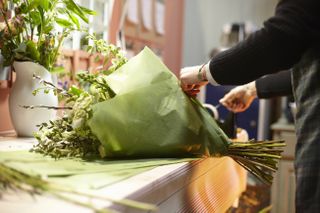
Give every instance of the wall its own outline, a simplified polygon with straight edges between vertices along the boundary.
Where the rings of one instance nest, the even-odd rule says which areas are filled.
[[[1,88],[0,86],[0,132],[5,131],[9,131],[13,129],[10,118],[8,106],[8,102],[9,94],[10,90],[7,88]]]
[[[220,37],[223,25],[230,22],[252,21],[252,23],[258,26],[262,26],[263,21],[273,15],[275,6],[278,0],[203,0],[199,1],[191,0],[185,0],[185,12],[183,56],[182,63],[183,66],[188,66],[202,63],[208,60],[208,54],[212,48],[219,46]]]

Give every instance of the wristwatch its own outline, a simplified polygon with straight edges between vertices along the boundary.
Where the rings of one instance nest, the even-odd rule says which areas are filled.
[[[204,82],[208,81],[206,76],[206,72],[205,67],[206,64],[203,64],[200,68],[197,75],[198,79],[200,82]]]

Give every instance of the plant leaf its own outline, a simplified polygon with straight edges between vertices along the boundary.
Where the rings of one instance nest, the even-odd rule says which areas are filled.
[[[79,6],[83,12],[89,15],[96,15],[97,14],[96,11],[92,10],[89,9],[85,7]]]
[[[89,23],[88,19],[84,13],[78,5],[72,0],[64,0],[64,1],[66,5],[66,7],[70,12],[74,13],[80,17],[84,22]]]
[[[58,74],[64,73],[65,71],[64,67],[56,66],[58,67],[53,67],[51,71],[51,73]]]
[[[39,6],[39,1],[37,0],[32,0],[34,1],[30,1],[30,3],[28,7],[28,11],[30,11]]]
[[[30,41],[30,40],[26,42],[26,46],[27,46],[26,52],[29,53],[26,55],[31,57],[29,58],[36,60],[34,61],[39,61],[40,57],[40,55],[39,51],[38,51],[36,46],[33,41]]]
[[[31,11],[30,14],[30,18],[33,20],[31,20],[34,25],[40,25],[41,23],[41,17],[39,12],[35,11]]]
[[[80,28],[80,24],[77,18],[68,11],[67,12],[67,13],[71,21],[76,25],[79,30]]]
[[[57,10],[56,11],[60,14],[66,14],[66,10],[67,11],[65,8],[59,7],[55,9]]]
[[[94,62],[99,62],[100,60],[100,56],[98,54],[96,57],[95,55]]]
[[[49,1],[47,0],[37,0],[39,5],[40,6],[46,11],[48,11],[49,7]]]
[[[69,90],[70,93],[74,95],[80,96],[81,93],[83,93],[83,91],[77,87],[73,85],[72,85]]]
[[[43,33],[48,34],[53,30],[54,26],[50,24],[50,25],[45,26],[43,29]]]
[[[56,22],[61,26],[64,27],[69,27],[73,25],[69,20],[64,19],[60,18],[56,18]]]

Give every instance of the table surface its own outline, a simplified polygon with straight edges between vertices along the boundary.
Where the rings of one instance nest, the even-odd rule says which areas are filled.
[[[115,199],[127,198],[131,199],[156,204],[159,208],[158,212],[173,212],[206,211],[223,212],[230,207],[246,188],[246,171],[227,156],[220,158],[208,158],[188,163],[187,162],[170,165],[160,166],[109,186],[94,192],[98,195],[110,196]],[[46,195],[38,195],[33,197],[27,194],[20,193],[10,193],[4,194],[0,200],[0,212],[28,212],[32,213],[43,212],[92,212],[92,211],[80,206],[68,203]],[[0,150],[3,151],[23,150],[30,149],[36,141],[31,138],[0,137]],[[110,207],[122,212],[142,212],[127,208],[96,200],[90,201],[99,207]]]

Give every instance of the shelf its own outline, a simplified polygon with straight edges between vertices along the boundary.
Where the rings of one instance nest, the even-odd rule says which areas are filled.
[[[179,163],[170,165],[160,166],[129,178],[96,191],[96,195],[111,195],[116,199],[127,198],[154,204],[159,207],[159,212],[225,212],[239,197],[246,187],[246,171],[229,157],[223,157],[221,158],[210,158],[202,159],[188,163]],[[15,212],[19,211],[30,212],[92,212],[84,208],[44,195],[37,195],[33,197],[22,193],[11,193],[9,194],[4,194],[0,202],[1,210],[5,212]],[[35,142],[35,139],[29,138],[11,138],[0,138],[0,150],[4,151],[30,149]],[[110,207],[121,212],[136,212],[131,209],[126,208],[122,206],[113,205],[109,203],[97,203],[93,199],[92,202],[102,207]]]

